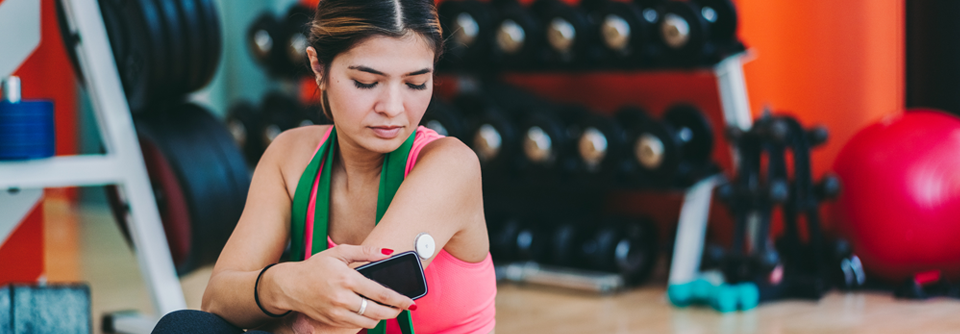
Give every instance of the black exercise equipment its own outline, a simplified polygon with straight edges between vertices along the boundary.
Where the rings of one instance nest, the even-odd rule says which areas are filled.
[[[601,66],[606,55],[605,50],[601,45],[598,19],[595,15],[599,8],[605,5],[609,1],[603,0],[581,0],[578,6],[572,6],[557,0],[553,0],[543,16],[544,30],[548,48],[548,63],[555,68],[589,68]]]
[[[952,283],[941,277],[941,272],[939,270],[927,272],[919,273],[908,279],[894,289],[894,297],[901,299],[905,299],[922,300],[932,298],[941,297],[960,298],[960,284]]]
[[[136,113],[152,109],[164,109],[157,105],[183,99],[184,95],[197,90],[208,84],[214,75],[218,65],[222,46],[219,16],[213,0],[98,0],[114,58],[130,109]],[[66,48],[76,71],[80,75],[74,47],[81,36],[69,35],[62,6],[57,0],[57,14]]]
[[[437,9],[447,48],[438,67],[443,68],[479,71],[489,66],[491,48],[493,48],[496,18],[498,14],[490,4],[476,0],[451,0],[442,2]]]
[[[490,245],[490,250],[493,260],[499,263],[516,261],[518,259],[517,242],[517,237],[521,229],[520,220],[517,216],[512,216],[504,214],[497,215],[495,214],[487,214],[488,233]]]
[[[691,66],[704,64],[719,61],[723,55],[744,50],[743,46],[736,41],[737,17],[736,8],[730,0],[702,0],[680,1],[673,0],[665,3],[659,23],[659,40],[663,45],[664,59],[669,65]]]
[[[136,115],[135,120],[148,173],[151,180],[167,238],[177,271],[181,275],[188,273],[197,267],[215,262],[238,220],[244,206],[250,182],[250,172],[228,129],[207,111],[197,105],[183,104],[155,113]],[[118,222],[125,231],[127,219],[126,204],[114,186],[107,189]]]
[[[306,49],[309,45],[309,38],[310,24],[314,18],[315,10],[300,4],[296,4],[291,7],[286,14],[285,19],[282,23],[281,32],[278,41],[285,59],[284,63],[287,67],[284,72],[291,77],[297,77],[311,74],[309,67],[309,61],[306,53]]]
[[[265,150],[278,135],[284,131],[302,126],[319,124],[319,115],[309,113],[305,107],[296,99],[279,92],[272,92],[267,94],[261,104],[262,118],[261,132],[260,132]]]
[[[597,12],[596,16],[600,26],[599,33],[602,44],[608,51],[609,56],[617,67],[633,68],[651,65],[657,60],[661,51],[657,43],[659,31],[658,25],[662,0],[637,0],[624,2],[618,1],[609,1]]]
[[[580,253],[581,268],[621,274],[627,285],[634,286],[646,280],[652,272],[658,258],[658,249],[656,228],[652,221],[645,219],[634,219],[622,217],[611,217],[603,220],[590,236],[581,244]]]
[[[685,104],[678,104],[668,109],[661,120],[655,120],[641,110],[633,107],[624,107],[616,116],[627,132],[628,144],[631,148],[633,157],[626,167],[627,177],[635,183],[657,186],[688,186],[700,178],[712,173],[714,168],[710,162],[713,145],[713,132],[708,120],[698,108]]]
[[[589,113],[583,117],[581,123],[583,130],[577,142],[578,161],[580,165],[578,169],[585,183],[605,185],[616,181],[620,175],[625,175],[629,167],[631,156],[630,150],[627,140],[627,133],[621,125],[613,118],[595,113]]]
[[[821,202],[837,195],[839,191],[839,181],[827,175],[818,185],[812,182],[810,163],[810,149],[826,141],[826,130],[822,128],[804,129],[795,119],[784,116],[771,116],[767,111],[749,131],[729,130],[727,135],[736,146],[739,164],[735,181],[721,186],[718,190],[719,198],[730,207],[736,222],[732,246],[721,262],[721,268],[728,283],[753,282],[760,288],[760,301],[788,298],[818,299],[831,287],[856,288],[864,285],[865,277],[857,257],[843,240],[827,241],[820,228],[819,211]],[[770,220],[773,210],[778,206],[782,209],[785,227],[783,236],[773,243],[770,234]],[[802,214],[809,237],[805,241],[800,238],[799,219]],[[793,156],[793,173],[788,174],[786,156],[788,152]],[[767,162],[766,173],[761,170],[764,155]]]
[[[283,55],[277,50],[283,47],[279,39],[282,29],[276,17],[270,12],[263,12],[258,16],[247,30],[246,41],[247,48],[255,62],[266,68],[268,73],[274,76],[280,76],[280,71],[275,64],[284,61],[278,57]]]
[[[542,68],[548,56],[546,36],[543,27],[543,16],[549,11],[551,6],[555,5],[557,0],[537,0],[529,8],[522,5],[516,0],[492,0],[493,5],[499,10],[500,14],[496,27],[492,52],[492,59],[503,67],[515,70],[533,70]]]
[[[249,165],[255,166],[262,155],[265,148],[262,133],[262,127],[263,123],[261,111],[250,103],[245,101],[241,101],[236,103],[229,108],[225,121],[226,125],[238,147],[240,147]]]
[[[543,181],[549,184],[562,183],[576,174],[579,166],[578,149],[578,144],[582,130],[581,124],[582,120],[590,112],[578,106],[567,106],[553,105],[546,102],[540,102],[530,108],[523,119],[521,128],[522,140],[522,166],[528,181]]]
[[[439,98],[434,96],[420,122],[420,124],[435,131],[439,134],[445,136],[451,136],[466,141],[467,126],[467,121],[456,107],[443,101]]]

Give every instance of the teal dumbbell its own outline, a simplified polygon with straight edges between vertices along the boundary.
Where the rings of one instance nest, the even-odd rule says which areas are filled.
[[[749,310],[755,308],[759,301],[759,291],[755,283],[744,283],[732,285],[724,284],[714,285],[705,279],[698,279],[687,283],[669,285],[667,291],[668,298],[672,304],[678,307],[684,307],[692,304],[703,305],[709,305],[721,312],[729,312],[737,310]]]

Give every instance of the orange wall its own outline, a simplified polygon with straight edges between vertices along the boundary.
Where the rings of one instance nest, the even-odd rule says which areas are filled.
[[[741,20],[740,37],[756,55],[756,59],[744,67],[752,109],[755,114],[765,105],[796,115],[805,125],[822,124],[830,130],[831,137],[827,145],[816,150],[813,155],[815,176],[830,169],[843,145],[860,129],[886,115],[901,113],[905,105],[905,0],[849,0],[841,1],[823,0],[799,1],[737,0]],[[827,217],[828,223],[835,221],[835,217]]]

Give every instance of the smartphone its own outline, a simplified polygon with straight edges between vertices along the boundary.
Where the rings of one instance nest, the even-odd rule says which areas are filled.
[[[362,275],[414,300],[422,297],[426,295],[428,290],[424,274],[422,265],[415,251],[408,251],[383,260],[369,263],[356,268]]]

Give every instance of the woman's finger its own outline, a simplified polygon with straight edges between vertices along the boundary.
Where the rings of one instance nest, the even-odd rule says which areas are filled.
[[[377,302],[360,297],[368,301],[363,313],[357,312],[359,314],[374,320],[380,320],[393,319],[397,317],[402,310],[397,308],[390,307],[378,304]],[[363,305],[361,301],[361,308]]]
[[[373,247],[369,246],[345,245],[338,245],[331,250],[335,250],[333,256],[343,261],[348,264],[355,262],[369,262],[382,260],[388,258],[394,251],[390,249]]]

